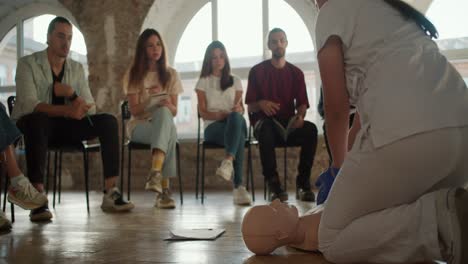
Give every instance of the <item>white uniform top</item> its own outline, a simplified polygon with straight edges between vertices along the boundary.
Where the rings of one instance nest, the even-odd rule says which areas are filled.
[[[420,28],[413,20],[407,20],[395,9],[382,0],[328,0],[320,9],[316,26],[316,40],[317,50],[322,49],[329,36],[337,36],[341,38],[343,45],[346,79],[351,104],[356,106],[361,118],[362,128],[360,137],[366,136],[371,138],[376,148],[414,134],[447,127],[458,127],[468,125],[468,90],[461,76],[439,51],[437,46]]]
[[[208,77],[200,78],[195,86],[195,90],[204,91],[206,99],[206,105],[207,111],[214,112],[223,111],[227,112],[231,112],[233,107],[238,102],[234,102],[235,98],[236,91],[243,91],[243,90],[240,78],[234,75],[233,76],[233,85],[224,91],[221,90],[220,83],[220,77],[211,75]],[[216,121],[212,120],[204,120],[204,128]]]

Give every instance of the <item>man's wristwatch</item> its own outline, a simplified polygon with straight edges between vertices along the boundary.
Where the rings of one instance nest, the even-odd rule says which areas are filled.
[[[77,93],[74,91],[72,95],[69,97],[68,98],[69,101],[71,102],[77,99],[78,97]]]

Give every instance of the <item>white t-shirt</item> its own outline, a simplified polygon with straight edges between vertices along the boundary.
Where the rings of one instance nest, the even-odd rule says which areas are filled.
[[[231,112],[231,110],[237,102],[234,102],[235,98],[236,91],[243,91],[243,90],[240,78],[234,75],[233,75],[233,85],[224,91],[221,90],[220,83],[220,77],[211,75],[208,77],[200,78],[195,86],[195,90],[197,90],[205,92],[206,102],[207,111],[214,112],[222,111]],[[204,120],[204,128],[216,121],[212,120]]]
[[[371,138],[375,146],[379,147],[414,134],[447,127],[456,127],[468,125],[468,90],[461,76],[439,51],[437,46],[420,28],[412,19],[407,20],[395,9],[382,0],[328,0],[320,9],[316,25],[316,49],[321,50],[330,36],[339,36],[343,43],[343,47],[347,87],[351,104],[356,106],[361,118],[362,129],[358,140],[365,136]]]

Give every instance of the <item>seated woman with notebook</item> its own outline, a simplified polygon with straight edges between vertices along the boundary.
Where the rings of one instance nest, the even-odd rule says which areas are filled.
[[[133,64],[124,78],[123,84],[132,117],[128,124],[128,134],[132,141],[151,145],[152,153],[152,166],[144,189],[157,192],[155,206],[159,208],[175,208],[175,204],[171,196],[169,185],[169,177],[176,176],[176,150],[177,134],[173,119],[177,112],[178,95],[183,91],[180,79],[176,71],[167,65],[166,50],[160,34],[155,29],[145,29],[138,40]]]

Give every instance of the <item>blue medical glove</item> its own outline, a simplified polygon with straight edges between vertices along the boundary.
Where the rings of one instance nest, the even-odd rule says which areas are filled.
[[[316,201],[317,205],[319,205],[325,202],[328,197],[328,195],[335,179],[340,169],[338,168],[329,167],[328,169],[319,176],[315,184],[315,186],[319,188],[319,190]]]

